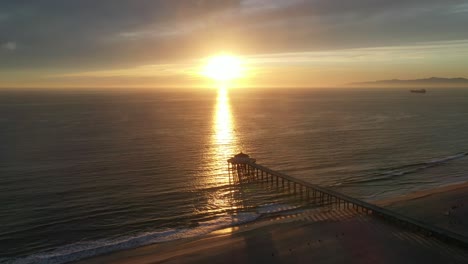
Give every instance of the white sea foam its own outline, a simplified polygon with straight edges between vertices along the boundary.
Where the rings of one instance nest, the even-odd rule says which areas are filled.
[[[446,157],[433,159],[425,162],[404,165],[402,166],[391,168],[382,169],[381,171],[369,177],[369,175],[365,175],[365,177],[351,178],[343,180],[341,181],[347,184],[367,183],[393,179],[393,178],[417,172],[437,166],[443,164],[468,156],[468,152],[464,152],[453,155],[447,156]]]
[[[462,158],[468,155],[468,152],[464,152],[454,155],[453,155],[446,157],[432,160],[426,163],[430,164],[437,163],[441,163],[453,160]]]
[[[198,227],[192,228],[172,229],[160,230],[152,232],[146,232],[130,236],[127,236],[114,239],[105,239],[93,241],[85,241],[64,246],[58,248],[53,251],[35,254],[24,258],[10,259],[3,259],[0,263],[25,264],[60,264],[74,261],[115,251],[129,249],[151,244],[171,241],[180,239],[200,236],[211,232],[220,229],[249,222],[256,220],[260,214],[252,213],[240,213],[235,215],[220,217],[210,221],[199,223]]]
[[[295,205],[281,204],[268,204],[261,206],[256,209],[257,213],[262,214],[275,213],[283,211],[286,211],[298,208],[300,206]]]

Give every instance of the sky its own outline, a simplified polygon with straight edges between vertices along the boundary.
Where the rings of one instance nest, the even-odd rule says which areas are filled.
[[[199,73],[209,57],[218,54],[231,54],[240,57],[245,69],[243,77],[233,82],[232,86],[247,87],[307,87],[340,86],[353,82],[387,79],[411,79],[433,77],[468,77],[468,0],[227,0],[78,0],[0,0],[0,87],[206,87],[214,84]]]

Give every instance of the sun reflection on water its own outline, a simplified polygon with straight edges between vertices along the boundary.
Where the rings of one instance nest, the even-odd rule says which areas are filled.
[[[212,142],[214,147],[213,156],[214,166],[216,166],[218,179],[223,178],[228,181],[227,159],[231,157],[236,153],[237,143],[234,133],[234,125],[231,110],[229,99],[228,91],[226,87],[219,87],[216,108],[214,115],[213,134]],[[225,180],[224,183],[228,183]]]
[[[222,212],[236,210],[237,206],[234,197],[235,191],[233,187],[228,169],[227,159],[233,156],[238,150],[238,144],[235,132],[235,125],[231,111],[228,89],[225,87],[220,87],[218,91],[215,109],[213,116],[213,121],[211,138],[210,163],[209,165],[210,169],[208,180],[205,184],[205,188],[216,188],[216,192],[211,192],[209,196],[209,206],[208,211],[216,214]]]
[[[230,108],[228,93],[226,88],[221,87],[218,92],[217,102],[215,115],[214,130],[214,142],[218,147],[218,154],[224,156],[232,154],[232,143],[234,142],[233,129],[232,118]]]

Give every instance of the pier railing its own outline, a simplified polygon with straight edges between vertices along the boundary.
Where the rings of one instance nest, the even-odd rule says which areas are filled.
[[[358,199],[353,198],[343,194],[287,175],[270,169],[257,163],[255,159],[252,159],[247,156],[240,159],[235,157],[228,160],[229,168],[229,172],[236,173],[240,181],[246,180],[251,181],[265,181],[294,193],[300,193],[302,197],[316,204],[336,206],[340,208],[351,208],[359,212],[378,217],[402,227],[423,233],[425,235],[434,237],[440,240],[456,244],[468,248],[468,238],[459,234],[420,221],[398,213]]]

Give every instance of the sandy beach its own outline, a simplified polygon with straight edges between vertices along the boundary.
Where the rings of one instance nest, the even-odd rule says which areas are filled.
[[[468,183],[460,183],[418,192],[403,196],[378,202],[378,205],[398,212],[411,217],[449,230],[463,235],[468,236]]]
[[[468,251],[399,227],[369,215],[358,214],[351,210],[319,208],[293,215],[280,216],[233,228],[218,231],[200,238],[180,240],[118,252],[81,261],[77,263],[187,263],[390,263],[468,263]],[[412,217],[466,234],[467,229],[462,220],[466,217],[467,211],[464,205],[467,200],[468,184],[460,184],[416,193],[391,200],[382,201],[378,204]]]

